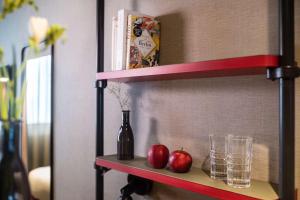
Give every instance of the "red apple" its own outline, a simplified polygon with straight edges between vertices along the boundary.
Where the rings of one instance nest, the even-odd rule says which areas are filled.
[[[161,144],[155,144],[151,146],[152,147],[148,150],[147,159],[149,164],[154,168],[160,169],[165,167],[167,165],[169,156],[169,151],[167,147]]]
[[[185,151],[181,150],[177,150],[173,152],[172,152],[169,158],[169,162],[168,164],[171,171],[179,173],[184,173],[188,171],[191,167],[192,163],[192,158],[190,154]]]

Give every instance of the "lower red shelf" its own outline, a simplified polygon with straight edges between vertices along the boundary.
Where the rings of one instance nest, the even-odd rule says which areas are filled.
[[[168,170],[164,169],[154,169],[148,166],[145,158],[140,157],[136,156],[134,160],[128,161],[123,161],[117,160],[116,155],[109,155],[96,158],[96,165],[117,170],[126,173],[138,176],[152,180],[158,182],[180,188],[201,194],[220,199],[229,200],[242,200],[265,199],[278,199],[278,196],[275,190],[271,184],[267,182],[252,180],[250,188],[244,189],[238,189],[227,186],[223,181],[217,181],[210,178],[205,172],[198,168],[193,168],[187,173],[174,173]]]

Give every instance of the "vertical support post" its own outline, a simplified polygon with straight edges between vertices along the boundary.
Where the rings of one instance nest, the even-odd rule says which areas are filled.
[[[294,0],[279,0],[279,34],[280,60],[279,67],[272,69],[268,69],[267,77],[272,80],[279,80],[279,196],[281,200],[293,200],[295,197],[295,78],[299,77],[300,73],[300,69],[296,66],[295,57],[294,20]]]
[[[54,108],[55,104],[54,99],[54,82],[55,84],[54,78],[55,68],[54,70],[55,62],[55,54],[54,56],[55,50],[55,46],[53,45],[51,45],[51,98],[51,117],[50,136],[50,167],[51,165],[50,174],[50,199],[53,200],[54,200],[54,163],[54,136]]]
[[[284,75],[279,78],[279,116],[280,124],[279,135],[280,142],[279,157],[280,155],[279,164],[279,193],[280,199],[285,200],[290,200],[294,199],[295,187],[295,117],[295,76],[286,76]],[[295,67],[295,57],[294,53],[295,49],[294,44],[294,0],[280,0],[279,8],[280,24],[279,22],[280,32],[280,66],[287,69]]]
[[[280,134],[279,138],[280,142],[280,148],[279,153],[280,157],[279,172],[279,193],[280,199],[285,200],[290,200],[294,199],[295,187],[295,171],[294,173],[295,159],[295,110],[294,112],[295,104],[295,93],[294,91],[295,87],[295,83],[294,79],[290,80],[286,80],[280,77],[279,82],[279,89],[280,113],[279,117],[280,121]]]
[[[103,84],[101,88],[97,86],[97,89],[96,112],[96,156],[102,156],[104,152],[104,117],[104,89]],[[104,0],[97,0],[97,72],[103,72],[104,70]],[[104,184],[103,175],[101,171],[101,170],[96,168],[96,199],[99,200],[104,200],[103,191]]]

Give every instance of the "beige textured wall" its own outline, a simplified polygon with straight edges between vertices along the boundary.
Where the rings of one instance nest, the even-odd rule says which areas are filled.
[[[208,134],[230,134],[250,135],[255,137],[253,171],[253,178],[277,182],[278,162],[278,92],[277,83],[266,80],[265,76],[249,76],[247,77],[232,77],[208,79],[131,83],[124,86],[131,96],[132,124],[135,135],[136,154],[144,156],[150,145],[157,142],[165,144],[172,150],[183,147],[192,154],[195,160],[194,165],[199,166],[205,165],[206,158],[208,154]],[[215,0],[211,1],[201,0],[166,0],[162,1],[156,0],[121,1],[115,0],[106,1],[106,22],[105,26],[106,34],[106,49],[110,49],[110,36],[111,32],[110,19],[121,8],[134,9],[150,15],[159,16],[162,22],[161,55],[161,64],[175,63],[260,54],[278,54],[278,5],[276,0],[247,0],[243,1],[235,0]],[[120,109],[115,98],[107,92],[105,110],[105,136],[106,144],[114,144],[105,146],[105,154],[116,153],[116,137],[121,118]],[[159,184],[155,184],[154,191],[148,199],[204,199],[194,194]],[[119,192],[119,188],[125,184],[125,175],[117,172],[110,172],[105,177],[105,199],[115,199]],[[105,51],[105,62],[106,70],[110,70],[110,51]]]

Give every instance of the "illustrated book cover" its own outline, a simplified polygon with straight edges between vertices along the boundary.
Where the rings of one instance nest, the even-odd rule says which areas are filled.
[[[128,25],[127,46],[126,69],[130,69],[146,67],[150,67],[157,66],[159,61],[160,37],[160,23],[156,18],[146,16],[128,15]]]
[[[117,20],[117,35],[115,61],[115,70],[125,70],[126,68],[127,41],[128,25],[128,16],[130,15],[143,16],[152,17],[135,11],[125,10],[127,9],[122,9],[118,11]]]

